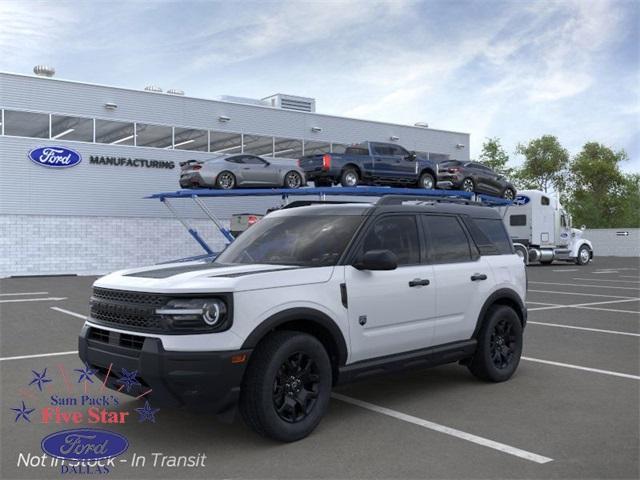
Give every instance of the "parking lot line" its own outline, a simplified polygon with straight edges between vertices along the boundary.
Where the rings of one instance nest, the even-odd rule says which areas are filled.
[[[539,290],[529,289],[528,292],[543,293],[555,294],[574,295],[578,296],[601,297],[611,298],[626,299],[630,299],[634,300],[638,297],[621,296],[617,295],[609,295],[588,293],[572,292],[555,291]]]
[[[592,332],[613,334],[631,336],[640,337],[640,334],[636,333],[615,331],[611,330],[598,329],[594,328],[583,327],[561,324],[548,323],[544,322],[528,321],[526,325],[534,324],[532,325],[537,325],[553,327],[572,329]]]
[[[593,281],[604,282],[625,283],[640,283],[640,281],[626,280],[601,279],[603,278],[594,279],[577,277],[576,277],[571,278],[574,280],[580,280]]]
[[[45,357],[58,356],[69,355],[79,353],[76,351],[67,351],[63,352],[58,352],[42,354],[26,355],[22,356],[4,357],[0,358],[0,361],[4,361],[17,360],[35,358]]]
[[[553,306],[560,306],[562,305],[551,303],[546,303],[540,302],[528,301],[525,303],[535,305]]]
[[[613,309],[604,308],[598,307],[594,307],[585,306],[581,307],[573,307],[576,308],[590,310],[594,310],[612,312],[617,313],[638,314],[640,314],[640,312],[638,311],[629,310]]]
[[[80,314],[67,310],[57,307],[49,307],[53,310],[72,316],[86,320],[88,318],[84,315]]]
[[[23,302],[46,301],[58,301],[65,300],[68,298],[66,297],[47,297],[45,298],[31,298],[25,299],[27,298],[17,299],[6,299],[0,300],[0,303],[14,303]]]
[[[385,415],[425,428],[442,433],[515,456],[535,463],[544,464],[553,461],[553,459],[488,439],[449,427],[383,407],[337,393],[332,393],[332,397],[338,400],[378,413]]]
[[[636,279],[639,278],[638,275],[633,276],[623,275],[619,275],[620,278],[632,278]]]
[[[1,293],[0,296],[17,296],[36,295],[47,295],[50,293],[48,292],[21,292],[17,293]]]
[[[578,271],[581,269],[554,269],[553,272],[571,272]]]
[[[640,287],[624,287],[608,285],[591,285],[568,283],[547,282],[533,281],[529,281],[530,284],[554,285],[565,286],[573,286],[587,288],[611,288],[627,290],[636,290],[634,291],[640,290]]]
[[[522,356],[521,359],[524,360],[544,364],[579,370],[619,377],[627,378],[636,380],[640,380],[640,376],[605,370],[598,369],[576,365],[563,363],[529,357]]]
[[[529,308],[528,311],[533,311],[548,310],[566,308],[588,308],[594,305],[603,305],[613,303],[622,303],[636,301],[640,300],[640,298],[628,298],[626,299],[613,300],[609,301],[593,302],[579,304],[567,305],[549,304],[549,306],[538,307],[534,308]],[[601,310],[613,311],[617,311],[637,313],[637,312],[621,310],[603,309]]]

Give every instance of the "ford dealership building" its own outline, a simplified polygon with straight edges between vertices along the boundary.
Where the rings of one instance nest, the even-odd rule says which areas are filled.
[[[264,156],[295,159],[306,154],[343,151],[346,145],[364,140],[396,142],[408,149],[427,153],[433,159],[457,158],[466,161],[469,157],[469,134],[316,114],[314,99],[278,94],[259,100],[229,97],[213,100],[189,97],[174,89],[164,93],[153,86],[141,91],[33,76],[0,73],[0,276],[52,274],[95,274],[203,253],[183,228],[159,202],[142,198],[153,193],[178,189],[179,162],[191,159],[206,159],[217,153],[250,153]],[[242,197],[233,199],[208,200],[208,207],[223,220],[233,213],[250,212],[261,213],[279,201]],[[222,241],[213,225],[190,207],[177,205],[211,244],[220,246]]]

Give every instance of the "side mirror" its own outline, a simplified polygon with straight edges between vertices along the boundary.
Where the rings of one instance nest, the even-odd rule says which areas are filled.
[[[267,167],[271,165],[271,163],[265,160],[265,165],[263,166]]]
[[[415,161],[417,157],[415,151],[412,151],[409,153],[408,160],[413,161]]]
[[[359,270],[370,270],[374,271],[379,270],[393,270],[397,268],[398,259],[394,253],[388,250],[371,250],[364,253],[360,259],[352,266]]]

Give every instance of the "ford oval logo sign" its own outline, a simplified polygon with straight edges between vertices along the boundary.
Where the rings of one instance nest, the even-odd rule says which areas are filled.
[[[89,461],[100,460],[115,457],[125,452],[128,448],[129,444],[127,439],[122,435],[109,431],[97,429],[71,429],[57,432],[44,437],[41,443],[42,450],[48,455],[52,457],[69,460],[84,461]]]
[[[528,196],[524,195],[517,195],[513,202],[514,205],[524,205],[528,203],[529,203],[530,199]]]
[[[52,168],[67,168],[72,167],[78,164],[83,160],[81,156],[77,151],[62,147],[42,147],[31,150],[28,155],[30,160],[39,165]]]

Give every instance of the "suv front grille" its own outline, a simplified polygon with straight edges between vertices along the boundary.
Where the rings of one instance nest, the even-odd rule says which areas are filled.
[[[166,304],[168,298],[163,295],[147,293],[114,290],[99,288],[94,288],[90,306],[91,318],[95,323],[128,329],[161,332],[166,331],[167,327],[160,321],[160,317],[155,312],[156,308]]]

